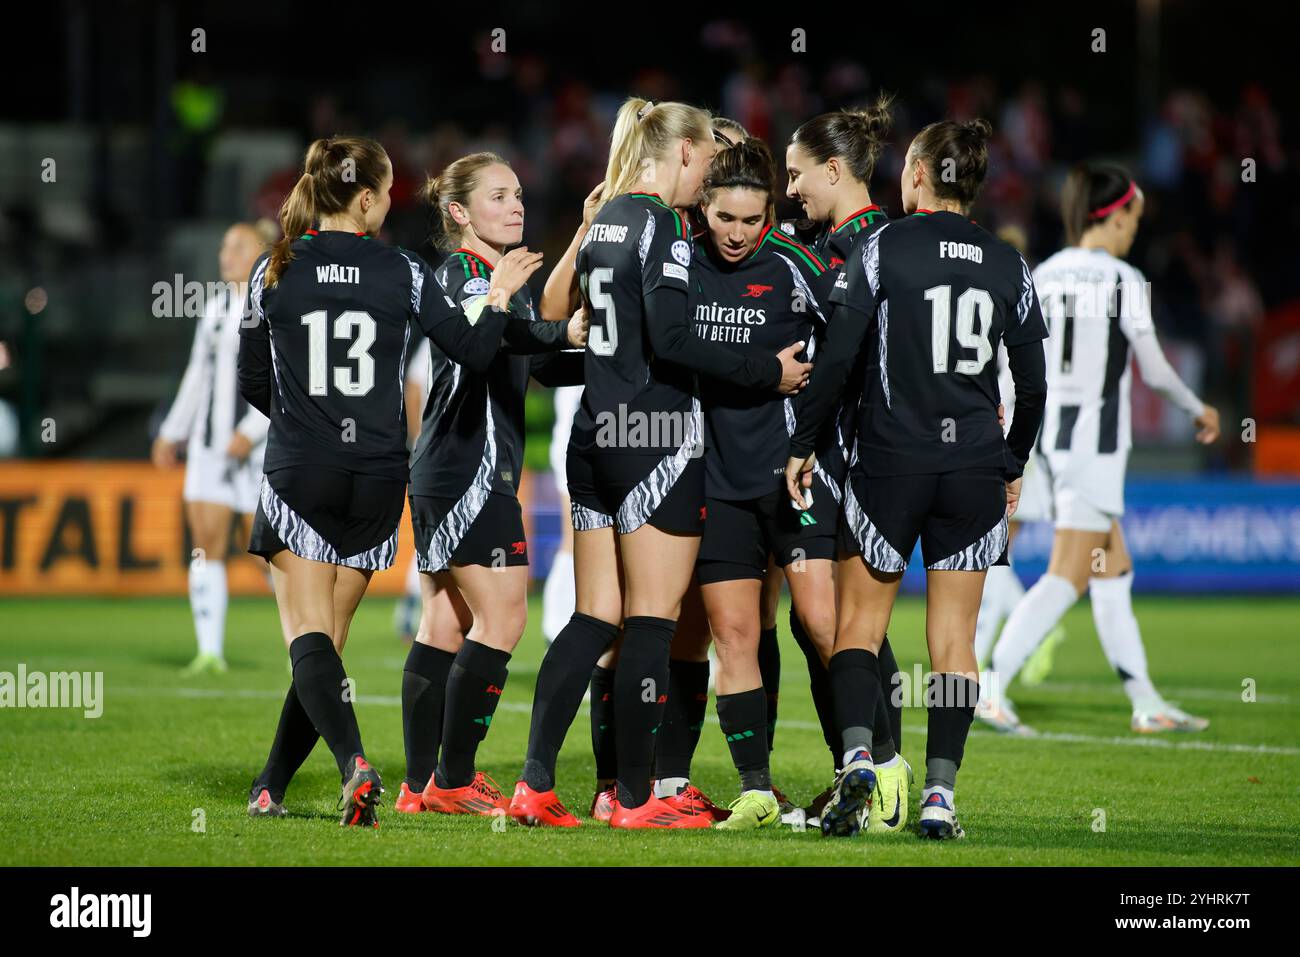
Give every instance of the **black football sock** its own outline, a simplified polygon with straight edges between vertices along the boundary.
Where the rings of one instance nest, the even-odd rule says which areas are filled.
[[[538,673],[534,695],[528,746],[522,776],[528,787],[536,791],[548,791],[554,787],[556,762],[565,737],[587,690],[592,671],[601,655],[619,636],[618,626],[575,612],[547,651]]]
[[[266,765],[255,781],[252,790],[257,791],[264,787],[269,790],[274,801],[281,804],[290,781],[312,751],[319,735],[299,700],[295,686],[291,683],[284,702],[275,737]]]
[[[757,688],[749,691],[717,696],[717,715],[735,766],[738,772],[742,791],[752,790],[771,791],[771,783],[768,749],[765,742],[766,716],[766,696],[763,688]]]
[[[615,669],[607,669],[598,665],[592,671],[589,697],[592,744],[597,781],[601,783],[614,781],[617,773],[615,735],[615,714],[613,706],[613,697]]]
[[[841,755],[860,749],[871,753],[873,745],[873,725],[880,689],[876,656],[864,649],[851,648],[839,651],[830,658],[829,673],[833,694],[834,710],[841,739]]]
[[[436,773],[436,784],[443,788],[467,787],[475,777],[475,758],[478,746],[487,735],[491,722],[502,696],[507,677],[510,654],[466,638],[456,656],[449,673],[444,711],[443,745]]]
[[[773,750],[778,713],[778,706],[781,666],[780,652],[777,628],[773,627],[761,630],[758,648],[758,663],[764,692],[766,697],[768,750]]]
[[[842,754],[839,735],[835,722],[835,714],[832,698],[829,672],[795,612],[792,607],[789,618],[792,636],[805,657],[809,674],[811,696],[824,740],[832,757],[833,768],[839,768]]]
[[[624,640],[616,672],[614,702],[616,716],[617,779],[619,804],[625,808],[636,808],[646,803],[651,793],[650,777],[656,732],[662,720],[669,689],[669,649],[677,622],[672,620],[648,616],[634,616],[624,620]]]
[[[926,757],[926,788],[937,786],[954,790],[956,775],[961,763],[978,696],[978,683],[959,674],[943,673],[931,675],[927,688],[928,730]]]
[[[423,790],[434,771],[442,738],[444,702],[449,673],[456,654],[417,641],[412,644],[405,663],[402,679],[401,698],[403,731],[406,759],[406,782],[409,788],[417,793]]]
[[[331,751],[342,775],[353,755],[364,754],[359,728],[353,707],[351,692],[342,662],[329,637],[322,633],[306,633],[295,639],[289,649],[293,668],[294,684],[303,708]]]
[[[873,724],[873,745],[871,751],[875,763],[884,763],[890,760],[896,755],[897,751],[890,733],[889,710],[885,699],[889,696],[888,685],[882,685],[882,690],[877,699]],[[880,729],[878,733],[874,729]]]
[[[655,736],[654,767],[654,779],[659,780],[670,778],[689,778],[693,756],[699,741],[707,707],[710,664],[707,660],[698,662],[671,658],[669,662],[669,691],[662,724]]]
[[[899,673],[898,665],[886,633],[881,647],[877,653],[881,686],[886,702],[886,710],[888,715],[890,734],[894,748],[898,751],[902,751],[902,720],[903,700],[902,677]]]

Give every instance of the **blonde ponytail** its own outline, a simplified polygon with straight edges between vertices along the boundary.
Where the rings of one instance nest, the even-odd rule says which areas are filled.
[[[646,181],[646,170],[656,160],[665,156],[674,142],[687,138],[698,144],[712,142],[713,137],[710,113],[699,108],[676,102],[656,103],[632,96],[621,107],[615,120],[600,206],[614,197],[634,191]]]

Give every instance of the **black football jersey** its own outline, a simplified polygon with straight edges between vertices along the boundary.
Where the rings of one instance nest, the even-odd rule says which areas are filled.
[[[721,343],[740,352],[772,355],[798,341],[809,343],[804,353],[815,361],[816,343],[829,315],[828,297],[834,276],[816,253],[778,228],[767,227],[750,255],[738,263],[730,263],[717,253],[706,233],[697,246],[691,273],[690,307],[694,332],[702,340]],[[708,497],[737,500],[755,499],[780,488],[794,416],[792,400],[768,390],[739,387],[709,376],[699,378],[705,416],[706,486]]]
[[[553,353],[546,355],[519,355],[503,346],[483,373],[463,366],[431,342],[431,386],[423,413],[421,430],[411,465],[411,494],[459,499],[470,487],[516,495],[522,473],[525,435],[525,398],[530,375],[546,376],[544,370],[563,365],[569,374],[561,381],[549,378],[546,384],[581,384],[581,353]],[[440,288],[460,309],[489,291],[493,267],[469,249],[454,251],[432,272]],[[511,297],[509,312],[539,323],[526,284]],[[547,324],[562,329],[567,323]]]
[[[852,458],[862,397],[861,386],[864,380],[867,357],[864,353],[858,359],[845,384],[834,421],[826,426],[827,432],[819,441],[816,448],[819,467],[825,470],[838,485],[842,485]],[[887,214],[878,205],[872,204],[846,217],[836,224],[825,223],[817,233],[809,238],[808,243],[835,276],[841,270],[855,246],[889,221]]]
[[[590,311],[591,325],[585,356],[585,389],[574,421],[571,442],[575,449],[588,452],[598,446],[598,430],[607,423],[643,421],[686,422],[693,412],[694,373],[684,367],[654,357],[647,330],[643,296],[664,285],[688,292],[693,242],[683,218],[655,194],[631,193],[614,197],[600,209],[583,240],[575,262],[582,296]],[[683,428],[654,428],[644,431],[648,442],[632,448],[621,441],[605,445],[601,452],[672,452],[679,446]]]
[[[291,245],[293,256],[274,287],[264,286],[269,254],[257,260],[250,279],[248,316],[240,336],[265,340],[259,346],[269,348],[273,380],[270,398],[270,424],[264,468],[268,471],[291,466],[326,467],[405,480],[408,474],[403,378],[413,319],[428,325],[456,311],[431,282],[427,284],[428,266],[418,257],[359,233],[310,230]]]
[[[999,394],[995,356],[1000,342],[1012,347],[1046,338],[1047,332],[1027,264],[1015,249],[958,213],[918,211],[915,215],[882,226],[853,249],[830,297],[835,307],[822,357],[799,404],[802,417],[791,445],[792,454],[802,456],[814,450],[814,437],[806,428],[828,416],[846,375],[861,351],[867,354],[857,430],[857,455],[871,475],[897,475],[944,472],[962,468],[993,467],[1018,474],[1020,467],[1008,450],[997,416]]]

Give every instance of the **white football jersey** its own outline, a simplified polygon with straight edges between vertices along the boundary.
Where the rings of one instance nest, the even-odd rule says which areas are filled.
[[[1203,407],[1194,394],[1183,384],[1164,357],[1155,334],[1148,285],[1141,271],[1103,250],[1067,247],[1043,262],[1033,276],[1050,334],[1046,342],[1047,402],[1038,448],[1049,460],[1054,486],[1065,478],[1105,512],[1122,514],[1122,485],[1131,439],[1131,351],[1137,355],[1144,382],[1193,415],[1199,415]]]
[[[234,431],[240,431],[257,448],[265,442],[269,426],[267,417],[247,403],[239,393],[237,367],[243,302],[224,291],[207,299],[203,314],[196,326],[190,357],[175,399],[160,427],[160,435],[171,441],[188,441],[191,456],[206,450],[223,457]]]

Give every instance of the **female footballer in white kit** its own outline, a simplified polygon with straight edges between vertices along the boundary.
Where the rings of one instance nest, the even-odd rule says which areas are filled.
[[[1145,651],[1131,603],[1133,566],[1120,525],[1126,467],[1131,444],[1130,353],[1134,354],[1144,383],[1193,417],[1200,444],[1212,444],[1219,436],[1219,413],[1189,390],[1165,358],[1155,332],[1148,285],[1142,273],[1122,259],[1131,249],[1143,210],[1143,193],[1125,170],[1109,164],[1085,163],[1072,170],[1062,192],[1062,210],[1069,245],[1042,263],[1033,276],[1051,331],[1047,342],[1048,402],[1038,443],[1039,461],[1050,485],[1056,533],[1048,570],[1013,609],[992,655],[991,667],[995,677],[975,714],[995,728],[1014,733],[1027,732],[1004,692],[1024,662],[1087,589],[1099,639],[1133,706],[1131,727],[1136,732],[1201,731],[1209,721],[1187,714],[1164,700],[1149,679]]]
[[[223,652],[225,621],[228,600],[226,563],[234,511],[246,516],[245,536],[256,509],[269,419],[246,403],[238,391],[236,363],[245,296],[227,295],[223,292],[209,299],[196,329],[190,357],[175,399],[152,446],[152,459],[159,468],[175,467],[180,446],[186,447],[183,499],[195,550],[188,574],[189,593],[199,652],[183,673],[226,672]],[[267,243],[252,223],[236,223],[226,231],[219,254],[221,281],[227,284],[244,282]]]

